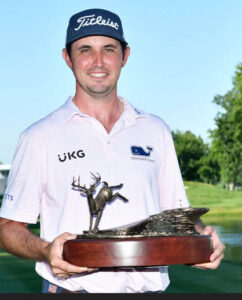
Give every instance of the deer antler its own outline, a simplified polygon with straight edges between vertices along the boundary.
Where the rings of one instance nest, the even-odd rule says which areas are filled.
[[[95,185],[96,185],[100,182],[101,178],[100,174],[98,172],[96,177],[96,175],[95,175],[91,172],[89,173],[93,176],[92,177],[95,181]]]
[[[75,188],[76,188],[83,192],[87,192],[88,189],[87,189],[85,185],[83,186],[80,185],[80,175],[78,178],[78,184],[76,184],[76,181],[74,177],[73,178],[72,187]]]

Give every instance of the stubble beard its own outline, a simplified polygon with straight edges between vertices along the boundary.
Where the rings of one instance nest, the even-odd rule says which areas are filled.
[[[85,91],[88,94],[94,98],[101,98],[105,97],[111,93],[116,87],[117,86],[117,82],[113,85],[106,86],[100,87],[93,87],[89,85],[87,85],[85,86],[78,81],[77,82],[77,83],[81,89]]]

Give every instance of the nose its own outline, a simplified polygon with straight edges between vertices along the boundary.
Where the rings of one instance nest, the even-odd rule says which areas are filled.
[[[103,57],[102,52],[97,51],[96,53],[95,51],[93,62],[94,66],[98,67],[102,67],[103,65]]]

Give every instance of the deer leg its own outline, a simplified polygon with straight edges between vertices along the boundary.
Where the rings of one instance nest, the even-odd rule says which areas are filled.
[[[123,201],[127,202],[130,200],[127,199],[119,193],[117,193],[119,192],[115,193],[112,197],[109,202],[113,201],[116,197],[120,197]]]
[[[90,221],[89,225],[90,223],[89,228],[89,232],[90,234],[92,230],[93,216],[94,215],[90,215]]]
[[[98,227],[102,214],[103,211],[102,210],[97,213],[97,217],[95,223],[94,228],[92,232],[97,233],[98,231]]]
[[[116,186],[110,186],[109,188],[113,189],[118,188],[122,188],[123,186],[122,182],[121,184],[120,184]]]

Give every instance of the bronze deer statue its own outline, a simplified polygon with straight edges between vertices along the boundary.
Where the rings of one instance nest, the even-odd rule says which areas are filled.
[[[100,175],[96,176],[92,173],[91,174],[92,176],[95,181],[93,185],[92,183],[89,188],[86,188],[86,186],[81,186],[80,183],[80,176],[78,179],[78,184],[76,184],[76,181],[74,177],[73,178],[72,186],[74,190],[77,190],[82,192],[85,193],[87,198],[89,207],[90,215],[90,224],[88,233],[97,233],[98,231],[98,227],[102,214],[107,202],[112,202],[115,198],[119,197],[126,202],[130,201],[127,199],[119,193],[117,191],[114,195],[113,193],[113,189],[120,188],[122,188],[123,184],[120,184],[116,186],[108,186],[108,183],[104,181],[102,182],[104,185],[100,190],[95,198],[94,199],[93,194],[101,180],[101,179]],[[92,227],[94,215],[96,218],[95,224],[93,230]]]

